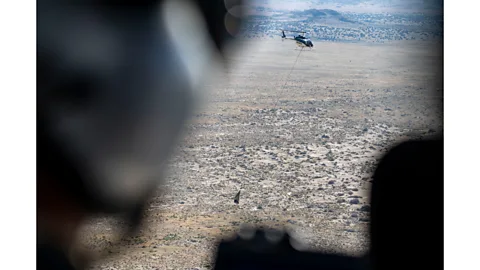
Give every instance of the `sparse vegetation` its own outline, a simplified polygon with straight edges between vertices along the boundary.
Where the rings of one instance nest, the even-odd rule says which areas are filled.
[[[161,239],[165,241],[171,241],[180,239],[178,238],[180,237],[176,234],[169,234],[165,236]]]
[[[244,224],[293,230],[310,247],[361,255],[368,246],[369,199],[368,194],[372,174],[380,156],[392,145],[402,140],[435,134],[443,129],[442,101],[435,100],[442,85],[435,84],[437,73],[431,66],[438,66],[438,51],[432,48],[432,44],[420,41],[381,45],[321,42],[311,51],[303,51],[290,77],[286,77],[299,53],[291,43],[274,40],[245,40],[246,49],[239,56],[231,56],[232,66],[228,83],[209,85],[209,104],[201,109],[187,126],[185,137],[171,161],[169,173],[162,187],[162,200],[154,198],[147,213],[147,227],[143,228],[140,236],[125,246],[114,261],[103,262],[92,268],[98,270],[113,267],[117,269],[212,269],[217,241],[237,230]],[[391,40],[396,33],[406,39],[415,27],[422,27],[435,21],[423,23],[420,17],[399,15],[390,20],[386,15],[350,14],[338,11],[347,20],[366,23],[355,30],[344,25],[351,22],[340,21],[344,26],[312,26],[328,36],[345,37],[356,34],[362,39]],[[90,233],[85,234],[86,241],[94,250],[105,237],[95,237],[115,226],[104,220],[92,222]],[[258,26],[252,33],[267,33],[280,25],[288,26],[297,22],[283,22],[269,26]],[[381,26],[384,22],[403,24],[396,30]],[[234,204],[234,197],[241,190],[240,204]],[[297,28],[312,24],[302,21]]]

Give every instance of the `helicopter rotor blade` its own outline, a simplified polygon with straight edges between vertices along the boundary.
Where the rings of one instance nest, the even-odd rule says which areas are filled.
[[[279,29],[280,31],[291,32],[302,33],[306,33],[306,31],[302,31],[290,30]]]

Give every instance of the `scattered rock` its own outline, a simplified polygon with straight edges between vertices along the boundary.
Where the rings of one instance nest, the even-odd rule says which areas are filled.
[[[356,198],[351,200],[348,202],[351,204],[359,204],[360,201]]]
[[[411,106],[407,97],[414,89],[404,91],[400,88],[389,95],[376,96],[379,91],[362,96],[348,97],[342,95],[315,101],[315,106],[296,107],[296,101],[290,100],[280,106],[291,109],[272,110],[258,100],[254,101],[253,108],[240,111],[234,104],[241,104],[230,93],[226,95],[232,102],[221,106],[222,113],[211,110],[199,116],[201,124],[191,124],[194,131],[181,147],[179,156],[172,163],[175,175],[166,181],[166,188],[172,191],[163,201],[159,200],[153,203],[151,218],[172,225],[165,228],[165,233],[177,233],[179,237],[172,237],[173,242],[161,242],[164,228],[155,228],[154,234],[162,232],[157,243],[134,243],[132,248],[147,246],[143,251],[158,251],[168,245],[185,246],[196,253],[187,256],[206,258],[210,251],[206,249],[216,236],[211,234],[232,232],[245,223],[277,225],[280,229],[285,224],[306,229],[312,224],[318,229],[325,225],[326,238],[334,237],[339,233],[344,235],[337,240],[340,249],[352,247],[358,252],[363,247],[353,247],[364,238],[364,231],[350,225],[366,226],[365,222],[369,222],[370,205],[364,205],[359,193],[371,185],[361,180],[370,181],[377,161],[377,151],[390,147],[395,140],[404,138],[409,129],[431,123],[423,114],[417,121],[412,116],[422,112]],[[204,269],[212,268],[200,261],[189,261],[183,265],[171,265],[170,269],[190,269],[195,265]],[[169,261],[183,260],[182,251],[177,255],[161,255],[160,262],[151,262],[157,266]],[[241,204],[230,203],[231,197],[240,189],[244,190]],[[442,131],[441,125],[432,124],[431,129],[426,128],[418,135],[425,136],[434,132],[433,128]],[[282,217],[282,221],[271,221],[261,214],[268,209],[269,216]],[[386,107],[392,108],[398,117],[394,119],[388,119],[394,112],[381,112]],[[198,231],[202,239],[188,232],[199,228],[212,228]],[[379,123],[389,122],[396,125],[387,128]],[[294,212],[299,221],[291,219],[284,221]],[[246,91],[239,96],[246,99],[251,94]],[[301,89],[315,88],[312,82]],[[344,110],[349,110],[349,117],[341,115]],[[377,107],[377,111],[373,112],[366,106]],[[317,107],[309,112],[305,107]],[[320,239],[312,235],[312,242]],[[367,92],[364,87],[359,94]],[[167,214],[162,218],[164,208]],[[407,108],[411,115],[406,115]],[[177,201],[182,198],[188,201]],[[222,100],[215,96],[214,100]]]

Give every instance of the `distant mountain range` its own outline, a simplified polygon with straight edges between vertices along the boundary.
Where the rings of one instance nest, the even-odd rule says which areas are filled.
[[[252,14],[242,29],[244,36],[249,37],[257,37],[266,36],[272,38],[279,35],[278,29],[296,30],[306,31],[310,37],[319,40],[355,42],[363,41],[368,42],[383,42],[395,40],[441,40],[443,36],[443,14],[438,12],[367,12],[363,9],[362,12],[343,11],[339,8],[276,9],[277,5],[273,7],[263,6],[256,6]],[[277,3],[292,2],[285,0],[273,0]],[[341,2],[361,2],[356,0],[345,0]],[[316,1],[297,1],[304,4]],[[413,0],[401,0],[408,2]]]
[[[293,11],[292,13],[294,14],[312,16],[317,17],[334,16],[338,16],[342,15],[338,12],[334,10],[328,9],[307,9],[309,10],[297,11]]]
[[[260,7],[259,6],[274,10],[296,10],[321,9],[332,9],[344,11],[359,12],[396,12],[394,11],[425,12],[434,11],[439,12],[443,11],[444,0],[250,0],[250,3],[254,6]]]
[[[329,19],[330,21],[333,20],[331,19],[340,21],[341,22],[354,23],[356,22],[345,17],[340,13],[337,11],[330,9],[306,9],[308,10],[298,11],[293,11],[291,12],[292,16],[296,16],[300,18],[300,19],[304,18],[305,19],[316,20],[314,19],[323,20]]]

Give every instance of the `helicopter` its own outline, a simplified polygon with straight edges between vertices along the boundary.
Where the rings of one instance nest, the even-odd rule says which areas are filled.
[[[299,35],[292,37],[294,38],[289,38],[285,35],[285,31],[289,32],[293,32],[305,34],[307,32],[303,31],[295,31],[285,30],[281,30],[282,32],[282,40],[287,39],[295,40],[297,45],[300,47],[307,47],[311,48],[314,46],[311,40],[303,35],[299,34]]]

